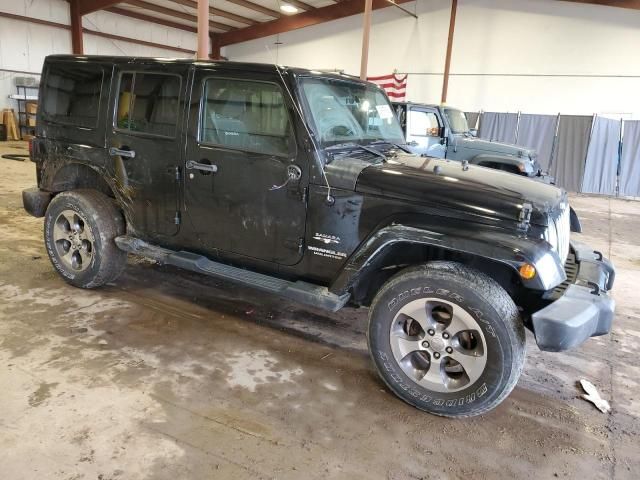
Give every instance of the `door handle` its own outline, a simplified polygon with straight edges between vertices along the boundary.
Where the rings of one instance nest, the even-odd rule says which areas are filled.
[[[191,160],[190,160],[186,162],[186,168],[189,169],[193,169],[212,173],[216,173],[218,171],[218,167],[216,165],[210,164],[199,163],[195,161]]]
[[[408,145],[414,147],[418,146],[418,142],[414,140],[408,143]]]
[[[118,156],[128,158],[135,158],[135,151],[126,149],[122,149],[114,147],[110,147],[109,150],[109,155],[112,156]]]

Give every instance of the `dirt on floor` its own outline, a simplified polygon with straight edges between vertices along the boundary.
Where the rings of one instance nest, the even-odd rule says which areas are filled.
[[[333,315],[209,278],[132,258],[124,274],[114,283],[95,291],[71,288],[54,272],[42,244],[42,219],[31,218],[22,209],[21,190],[35,184],[34,163],[0,159],[0,479],[100,479],[368,479],[517,478],[636,479],[640,477],[640,294],[640,202],[577,196],[571,199],[584,224],[582,239],[614,260],[618,273],[614,295],[618,305],[613,334],[591,340],[577,350],[559,354],[539,352],[532,337],[528,336],[528,357],[523,376],[511,396],[493,412],[473,419],[451,420],[425,414],[405,404],[388,391],[373,371],[365,346],[366,310],[347,309]],[[608,416],[580,398],[579,379],[590,379],[613,407]],[[24,153],[24,144],[0,144],[0,153]]]

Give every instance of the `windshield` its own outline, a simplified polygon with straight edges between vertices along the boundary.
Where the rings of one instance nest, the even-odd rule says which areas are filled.
[[[301,89],[306,102],[306,107],[312,118],[312,128],[321,148],[345,143],[368,144],[375,142],[386,142],[394,144],[405,144],[402,131],[387,98],[381,90],[371,85],[335,79],[306,77],[300,80]]]
[[[462,134],[469,133],[469,128],[466,117],[465,113],[459,110],[451,108],[445,108],[444,110],[449,122],[452,133],[457,134]]]

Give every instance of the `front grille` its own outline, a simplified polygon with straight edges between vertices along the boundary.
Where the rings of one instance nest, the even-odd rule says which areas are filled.
[[[551,300],[556,300],[562,296],[566,290],[571,284],[575,283],[578,274],[579,266],[576,260],[575,254],[569,251],[565,265],[566,280],[562,283],[549,292],[545,293],[544,297]]]
[[[562,262],[567,260],[570,247],[570,210],[568,205],[552,217],[555,228],[555,232],[557,236],[556,246],[558,254]]]

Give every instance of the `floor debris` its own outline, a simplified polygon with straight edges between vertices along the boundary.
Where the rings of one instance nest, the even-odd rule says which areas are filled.
[[[585,379],[581,379],[580,382],[581,385],[586,394],[581,396],[582,398],[592,403],[603,413],[610,413],[611,408],[607,400],[602,399],[596,387],[592,383]]]

